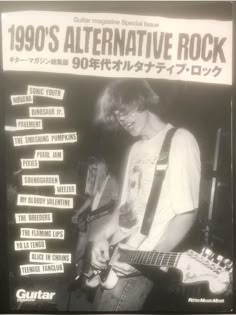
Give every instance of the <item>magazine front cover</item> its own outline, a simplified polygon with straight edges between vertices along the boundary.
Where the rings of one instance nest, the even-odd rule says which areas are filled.
[[[232,4],[228,2],[99,2],[14,2],[1,4],[2,92],[5,116],[5,154],[7,182],[8,256],[10,309],[13,312],[159,312],[230,312],[232,308],[233,258],[231,152],[232,132]]]

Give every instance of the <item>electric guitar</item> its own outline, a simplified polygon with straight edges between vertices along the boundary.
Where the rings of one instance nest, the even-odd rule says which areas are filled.
[[[115,202],[116,201],[112,200],[111,201],[103,206],[99,207],[99,208],[92,211],[90,207],[80,214],[77,219],[77,223],[79,230],[86,231],[88,227],[89,226],[90,226],[93,233],[94,233],[106,223],[108,216],[109,215],[110,215],[114,212],[115,206]]]
[[[113,213],[115,209],[115,201],[111,200],[110,202],[103,206],[93,211],[89,208],[84,211],[83,213],[78,216],[77,221],[77,227],[80,232],[80,236],[81,242],[79,246],[77,246],[76,256],[77,256],[76,262],[76,266],[77,274],[83,274],[83,270],[90,269],[90,261],[88,264],[87,259],[90,259],[88,254],[90,250],[88,246],[88,241],[90,241],[96,238],[96,234],[100,231],[107,222]],[[84,248],[84,242],[87,242],[87,249]],[[87,262],[84,264],[84,260]]]
[[[187,252],[165,252],[130,250],[120,248],[117,246],[110,246],[110,252],[112,255],[107,268],[101,271],[96,270],[93,276],[89,275],[91,279],[87,280],[87,286],[94,287],[100,284],[104,289],[111,289],[115,287],[118,280],[118,277],[112,267],[112,262],[114,261],[114,257],[119,257],[119,261],[136,266],[140,265],[173,268],[180,270],[182,274],[182,284],[193,284],[197,283],[208,282],[210,291],[214,294],[220,294],[225,292],[228,288],[232,280],[232,270],[233,264],[231,260],[227,259],[220,255],[216,257],[214,253],[209,249],[204,247],[200,254],[192,250],[188,250]]]

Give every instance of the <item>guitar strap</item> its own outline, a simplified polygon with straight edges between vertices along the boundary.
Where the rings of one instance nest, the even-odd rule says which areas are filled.
[[[168,167],[169,153],[172,139],[177,129],[178,128],[172,128],[167,131],[167,132],[161,148],[159,156],[156,164],[154,177],[150,193],[145,212],[142,224],[141,230],[140,233],[146,236],[149,234],[151,226],[153,221],[157,206],[161,190],[163,181]]]

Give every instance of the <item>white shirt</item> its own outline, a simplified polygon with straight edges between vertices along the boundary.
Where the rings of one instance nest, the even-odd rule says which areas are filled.
[[[162,187],[153,222],[150,231],[149,236],[145,238],[139,249],[144,250],[152,250],[159,241],[171,219],[178,214],[191,211],[198,207],[200,175],[200,155],[198,146],[196,141],[192,134],[184,129],[178,129],[173,137],[169,157],[169,164]],[[122,192],[120,206],[127,202],[132,204],[133,214],[137,219],[135,226],[133,228],[141,227],[154,176],[155,166],[167,131],[174,126],[167,124],[157,135],[150,139],[136,142],[132,147],[129,154]]]

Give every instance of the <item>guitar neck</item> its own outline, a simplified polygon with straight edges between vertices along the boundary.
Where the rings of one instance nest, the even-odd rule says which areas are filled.
[[[116,201],[112,200],[111,201],[103,206],[100,207],[94,210],[89,212],[89,217],[91,218],[95,218],[100,216],[98,215],[108,214],[106,213],[111,213],[114,209],[115,202]]]
[[[124,262],[129,264],[140,265],[144,265],[162,267],[176,267],[179,259],[182,254],[183,253],[173,252],[167,252],[145,251],[136,251],[123,249],[119,249],[120,256],[119,261]]]

